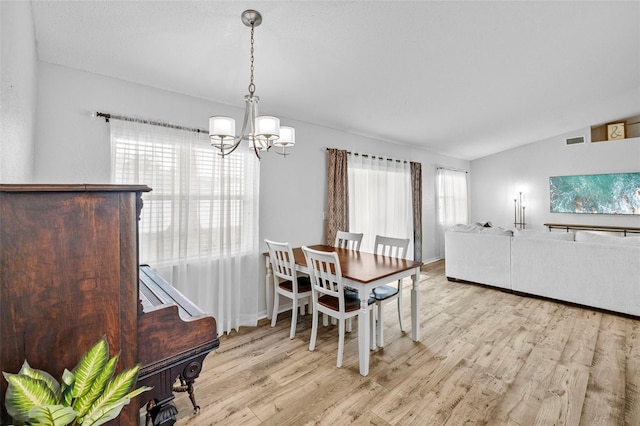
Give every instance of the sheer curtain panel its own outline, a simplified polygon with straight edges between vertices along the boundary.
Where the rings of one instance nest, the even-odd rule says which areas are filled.
[[[438,220],[439,224],[438,240],[439,242],[439,254],[442,259],[444,256],[444,232],[455,224],[467,224],[469,219],[468,214],[468,200],[467,177],[466,172],[446,169],[438,167],[437,172]]]
[[[414,237],[411,174],[409,162],[356,154],[348,154],[349,231],[363,233],[364,235],[361,245],[361,251],[373,252],[376,235],[410,239],[410,246],[413,246]]]
[[[148,264],[204,311],[216,318],[219,331],[227,333],[242,326],[256,326],[258,313],[258,281],[259,259],[258,228],[259,164],[249,150],[241,150],[223,159],[211,148],[207,134],[136,122],[111,119],[112,181],[119,184],[147,184],[153,191],[144,195],[139,227],[139,242],[140,262]]]

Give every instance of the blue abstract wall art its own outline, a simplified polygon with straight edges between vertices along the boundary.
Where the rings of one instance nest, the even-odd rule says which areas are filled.
[[[628,173],[598,174],[550,177],[550,212],[555,213],[617,214],[626,215],[640,215],[640,172]]]

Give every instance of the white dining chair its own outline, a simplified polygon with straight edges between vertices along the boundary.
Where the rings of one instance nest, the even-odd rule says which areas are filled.
[[[312,310],[311,291],[311,284],[308,276],[298,276],[295,265],[293,252],[288,243],[282,243],[264,239],[268,249],[274,280],[274,300],[271,327],[275,327],[277,318],[279,306],[279,296],[283,296],[292,300],[290,339],[295,337],[297,322],[298,309],[300,306],[300,312],[304,313],[304,303],[300,305],[305,299]]]
[[[335,240],[334,245],[336,247],[345,248],[355,250],[360,250],[361,242],[363,237],[363,233],[357,233],[342,231],[337,231]]]
[[[337,368],[342,366],[344,348],[345,328],[346,321],[358,315],[360,311],[360,301],[356,292],[345,292],[338,255],[334,252],[326,252],[314,250],[303,245],[302,249],[305,256],[312,287],[313,312],[312,317],[312,328],[309,348],[312,352],[315,348],[318,326],[318,314],[322,313],[337,319],[339,331],[339,338],[337,360]],[[371,297],[368,301],[369,316],[371,320],[369,324],[372,343],[371,347],[375,347],[375,323],[372,310],[375,300]],[[362,329],[357,332],[364,332]]]
[[[360,251],[361,242],[363,237],[363,233],[358,233],[343,231],[337,231],[336,236],[334,243],[334,247],[343,248]],[[350,332],[352,327],[352,321],[348,319],[347,324],[347,331]],[[325,315],[323,318],[323,325],[326,326],[328,325],[328,319]],[[331,319],[332,324],[335,324],[335,319]]]
[[[379,348],[384,346],[383,328],[384,310],[384,305],[390,301],[397,300],[398,318],[401,331],[404,331],[402,320],[402,280],[398,280],[396,286],[390,285],[385,285],[373,288],[372,295],[376,301],[377,325],[377,341]],[[374,254],[397,258],[406,258],[409,241],[409,239],[394,238],[377,235],[374,244]]]

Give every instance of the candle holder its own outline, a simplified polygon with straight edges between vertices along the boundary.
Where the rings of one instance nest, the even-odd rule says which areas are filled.
[[[516,229],[526,229],[525,211],[525,207],[522,201],[522,192],[519,192],[518,197],[514,199],[514,225]]]

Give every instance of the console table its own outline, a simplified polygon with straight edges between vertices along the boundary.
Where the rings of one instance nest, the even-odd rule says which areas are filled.
[[[570,230],[585,230],[598,231],[621,232],[625,236],[627,236],[627,233],[640,233],[640,227],[630,227],[610,226],[588,225],[571,224],[553,223],[545,223],[544,226],[548,227],[550,232],[552,228],[553,229],[564,229],[568,232]]]

